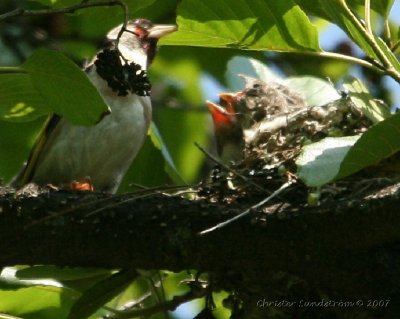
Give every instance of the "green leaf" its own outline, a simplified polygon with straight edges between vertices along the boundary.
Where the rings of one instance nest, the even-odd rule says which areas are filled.
[[[128,270],[122,270],[106,279],[97,283],[86,291],[83,294],[72,307],[67,319],[85,319],[106,303],[118,295],[123,291],[139,276],[135,269],[130,269]]]
[[[400,72],[400,63],[396,56],[382,39],[378,37],[375,37],[377,43],[380,48],[385,55],[385,56],[389,61],[392,67],[398,72]]]
[[[22,288],[15,291],[0,291],[0,313],[7,313],[16,316],[20,316],[23,318],[33,318],[52,319],[57,318],[59,319],[66,318],[66,312],[71,305],[73,300],[69,299],[70,300],[65,299],[61,302],[61,294],[62,290],[60,288],[40,286],[34,286],[27,288]]]
[[[83,39],[94,38],[99,40],[104,38],[108,31],[120,24],[122,24],[124,20],[124,12],[121,6],[117,5],[112,6],[105,6],[93,7],[86,9],[77,11],[71,15],[64,15],[63,19],[65,20],[68,27],[67,31],[68,33],[67,38],[72,39]],[[134,1],[123,1],[128,7],[129,18],[132,19],[139,17],[145,17],[155,22],[164,21],[166,16],[175,16],[176,2],[178,0],[136,0]],[[79,38],[75,36],[79,34]]]
[[[397,37],[397,41],[399,41],[400,37],[400,27],[395,26],[397,27],[397,32],[396,33]],[[398,46],[396,51],[398,54],[399,48]]]
[[[329,20],[331,16],[322,8],[324,7],[320,5],[314,0],[294,0],[307,14],[323,18]],[[388,15],[395,0],[381,0],[377,1],[371,0],[371,8],[375,11],[379,13],[384,16]],[[348,0],[347,3],[350,7],[354,7],[356,5],[364,5],[365,0]],[[327,1],[323,0],[321,1]],[[334,0],[329,0],[332,1]]]
[[[371,9],[375,11],[385,17],[387,17],[394,3],[394,0],[382,0],[376,1],[372,0],[371,3]],[[365,2],[365,0],[349,0],[348,3],[351,6],[357,5],[364,6]]]
[[[400,112],[378,123],[365,132],[350,150],[346,156],[342,164],[339,172],[337,178],[341,178],[347,176],[364,168],[373,165],[386,158],[394,154],[400,150]]]
[[[282,84],[297,92],[303,96],[309,106],[318,106],[325,105],[341,98],[341,96],[334,87],[331,82],[312,76],[303,76],[282,78],[266,65],[255,59],[243,57],[235,57],[228,62],[227,78],[230,88],[234,91],[238,91],[243,89],[243,82],[237,74],[244,74],[261,80],[267,83],[273,82],[277,82]]]
[[[182,179],[175,166],[167,148],[158,133],[154,133],[151,127],[149,138],[147,138],[137,157],[135,158],[123,180],[118,192],[132,191],[132,186],[139,185],[145,187],[152,187],[161,185],[170,184],[172,180],[179,184],[182,183]]]
[[[337,178],[342,163],[353,144],[361,137],[358,136],[349,136],[334,138],[329,137],[315,143],[303,147],[302,152],[296,161],[296,165],[298,166],[297,175],[307,186],[312,187],[321,186],[332,181]]]
[[[185,110],[180,110],[165,108],[159,108],[158,113],[157,126],[163,137],[166,145],[173,158],[177,168],[180,173],[187,182],[191,183],[197,180],[200,169],[204,161],[204,156],[194,144],[196,142],[203,146],[207,147],[209,140],[206,128],[209,123],[209,115],[206,111],[206,106],[204,106],[204,112]]]
[[[226,64],[234,57],[240,55],[265,60],[265,56],[262,51],[252,51],[248,50],[211,48],[204,47],[174,46],[164,47],[160,48],[156,58],[150,69],[150,77],[154,79],[155,88],[157,88],[157,80],[154,76],[162,77],[170,86],[175,85],[178,96],[173,96],[169,93],[167,98],[177,98],[179,102],[186,104],[186,101],[196,104],[204,103],[204,98],[199,90],[199,83],[204,73],[210,74],[221,83],[225,83]],[[193,99],[192,92],[195,94],[196,100]]]
[[[319,5],[324,9],[326,13],[330,20],[336,24],[369,56],[374,59],[379,61],[379,59],[375,52],[374,48],[368,42],[366,32],[359,30],[355,23],[344,10],[339,0],[329,1],[322,0],[318,0]],[[358,17],[359,24],[363,24]]]
[[[159,149],[165,161],[165,170],[173,181],[177,184],[181,184],[185,182],[177,169],[170,153],[162,138],[160,133],[154,122],[151,124],[150,131],[150,136],[151,140],[156,148]]]
[[[345,76],[343,86],[348,92],[349,97],[356,107],[367,117],[374,123],[377,123],[391,116],[389,109],[389,107],[383,104],[379,103],[369,94],[368,90],[361,80],[355,78],[351,76]]]
[[[303,76],[299,77],[290,77],[286,79],[283,83],[293,90],[302,94],[306,101],[309,106],[320,106],[325,105],[341,98],[341,96],[335,88],[331,82],[316,77],[310,76]]]
[[[340,0],[330,1],[318,0],[321,6],[329,17],[331,21],[337,24],[357,45],[361,47],[368,56],[376,60],[381,62],[381,64],[385,65],[384,61],[376,53],[376,48],[369,43],[371,42],[365,29],[363,21],[354,12],[349,4],[347,4],[349,9],[352,13],[351,14],[347,12]],[[383,52],[394,68],[398,71],[400,70],[400,64],[395,56],[387,46],[383,40],[377,36],[374,35],[374,40]],[[379,7],[385,16],[392,5],[392,1],[387,2],[383,1],[382,7]],[[353,20],[359,21],[357,23]]]
[[[295,3],[300,6],[302,10],[309,15],[320,17],[324,19],[329,20],[329,16],[322,7],[322,6],[319,5],[318,0],[294,0]]]
[[[4,270],[0,282],[0,313],[6,313],[15,316],[19,316],[23,318],[52,319],[56,318],[61,319],[66,318],[66,314],[69,309],[76,298],[76,296],[71,290],[60,287],[44,281],[21,281],[12,276],[8,276],[4,277]]]
[[[166,163],[161,151],[154,145],[150,137],[146,139],[144,144],[135,158],[123,180],[119,188],[118,192],[121,193],[129,191],[132,191],[132,185],[135,184],[145,187],[153,187],[168,184],[171,182],[170,178],[165,169]]]
[[[175,83],[179,86],[178,96],[173,96],[180,101],[187,102],[193,104],[197,104],[203,101],[202,93],[199,87],[200,78],[203,70],[194,57],[191,59],[185,57],[186,51],[184,47],[182,51],[178,48],[172,48],[172,50],[161,50],[160,54],[156,58],[150,69],[152,74],[160,74],[166,77],[167,81]],[[169,96],[165,98],[172,98]]]
[[[370,129],[360,136],[356,136],[340,138],[328,138],[321,141],[304,147],[304,150],[295,163],[299,166],[298,173],[299,177],[309,186],[319,186],[334,180],[342,178],[352,174],[362,169],[378,163],[382,160],[391,156],[400,150],[400,113],[388,118],[374,125]]]
[[[317,30],[311,23],[303,11],[291,0],[282,1],[270,0],[254,0],[250,2],[245,0],[230,1],[226,0],[217,1],[213,0],[196,1],[192,0],[184,0],[179,4],[177,22],[180,30],[165,39],[164,44],[216,47],[222,47],[258,50],[287,51],[320,51]]]
[[[58,44],[63,53],[70,58],[77,61],[89,60],[96,54],[97,50],[96,46],[94,44],[87,41],[82,40],[66,39],[68,40],[60,41]]]
[[[55,8],[57,8],[69,6],[73,5],[78,4],[82,1],[79,0],[28,0],[31,2],[35,2],[43,4],[41,5],[49,6]]]
[[[127,3],[129,11],[130,12],[135,12],[139,10],[147,7],[153,4],[156,0],[137,0],[133,1],[130,1]]]
[[[0,118],[7,121],[14,121],[16,122],[29,121],[33,120],[50,112],[50,109],[45,101],[36,89],[29,74],[18,73],[16,74],[0,74]]]
[[[194,145],[194,142],[198,142],[202,145],[206,145],[207,137],[207,131],[203,128],[206,126],[208,114],[206,113],[184,111],[162,108],[158,110],[157,132],[152,132],[132,164],[121,185],[119,192],[128,191],[132,189],[129,185],[133,183],[149,187],[172,183],[171,181],[180,184],[185,181],[193,182],[197,179],[204,157]]]
[[[73,268],[67,267],[45,266],[33,266],[16,271],[16,277],[20,279],[44,279],[49,278],[60,281],[65,281],[85,279],[102,275],[108,274],[111,272],[109,270],[97,268]]]
[[[0,121],[0,176],[3,181],[8,182],[21,169],[23,164],[28,157],[34,140],[43,124],[43,119],[37,119],[39,120],[29,122],[19,123]]]
[[[277,82],[282,81],[282,77],[281,77],[265,64],[260,61],[256,59],[240,56],[236,56],[229,61],[227,65],[226,77],[229,88],[234,92],[242,90],[244,86],[244,81],[237,75],[242,74],[252,77],[257,78],[265,82]]]
[[[61,54],[50,50],[41,49],[34,52],[21,68],[28,71],[35,88],[46,102],[47,107],[56,113],[63,116],[75,124],[84,125],[92,125],[99,121],[103,115],[109,112],[109,108],[102,99],[94,85],[89,80],[85,73],[72,62]]]

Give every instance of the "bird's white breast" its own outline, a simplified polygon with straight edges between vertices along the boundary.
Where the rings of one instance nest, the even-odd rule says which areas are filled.
[[[111,110],[111,114],[104,117],[97,125],[88,127],[72,125],[64,119],[61,119],[54,131],[53,136],[48,142],[43,151],[36,170],[32,180],[38,183],[48,183],[61,184],[90,177],[92,183],[97,190],[114,192],[118,186],[134,158],[145,140],[151,118],[151,103],[149,97],[140,97],[134,94],[129,94],[125,96],[119,96],[110,89],[105,81],[99,77],[93,66],[88,75],[92,83],[96,86]]]

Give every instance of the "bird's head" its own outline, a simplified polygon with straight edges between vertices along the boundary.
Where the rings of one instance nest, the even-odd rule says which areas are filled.
[[[230,127],[236,124],[237,120],[236,114],[234,112],[232,108],[225,108],[219,105],[209,101],[207,101],[207,106],[210,113],[212,117],[215,128],[217,131],[225,128],[226,127]]]
[[[220,94],[220,105],[209,101],[207,101],[207,106],[212,118],[214,125],[214,130],[218,152],[222,161],[225,163],[232,161],[240,161],[243,157],[244,144],[243,135],[243,131],[239,119],[239,114],[236,112],[235,107],[236,100],[234,95],[226,94]]]
[[[144,70],[150,64],[154,58],[156,51],[156,45],[158,40],[164,35],[177,31],[177,25],[159,24],[154,24],[149,20],[138,18],[139,19],[130,20],[120,35],[122,24],[110,31],[107,35],[107,39],[115,43],[118,39],[118,49],[126,61],[133,61],[136,63],[141,65]]]

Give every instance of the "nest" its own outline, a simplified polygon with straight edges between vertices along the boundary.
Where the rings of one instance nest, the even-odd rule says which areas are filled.
[[[317,142],[327,137],[336,137],[358,135],[366,131],[373,123],[357,108],[346,94],[342,93],[340,98],[323,105],[308,105],[302,93],[280,83],[272,82],[265,82],[251,77],[243,76],[245,85],[243,91],[221,95],[221,104],[226,110],[233,109],[235,113],[242,132],[241,136],[243,140],[235,143],[241,154],[241,160],[225,161],[225,168],[229,168],[227,172],[218,167],[209,175],[208,182],[220,184],[218,195],[212,198],[217,201],[225,200],[230,202],[244,194],[260,190],[255,184],[266,190],[275,191],[288,177],[295,177],[296,171],[295,161],[300,153],[304,145]],[[305,195],[303,191],[301,197],[304,202]],[[230,96],[228,102],[225,96]],[[218,141],[218,130],[216,132]]]

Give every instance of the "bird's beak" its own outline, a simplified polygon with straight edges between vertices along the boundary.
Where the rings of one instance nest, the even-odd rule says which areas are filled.
[[[241,92],[237,92],[239,93],[219,93],[218,96],[219,96],[221,105],[225,108],[227,112],[231,113],[235,113],[237,109],[237,105],[239,101],[239,99]]]
[[[226,102],[231,103],[235,103],[236,101],[236,94],[232,93],[219,93],[218,95],[220,99]]]
[[[206,101],[206,103],[210,113],[213,115],[218,114],[225,114],[227,113],[225,109],[219,105],[214,103],[210,101]]]
[[[208,101],[206,101],[207,106],[212,117],[215,127],[218,128],[222,126],[229,125],[229,126],[233,125],[236,121],[236,117],[235,113],[231,113],[221,106],[212,102]]]
[[[157,24],[159,25],[154,25],[153,27],[148,30],[148,37],[150,38],[154,38],[158,39],[167,34],[177,31],[177,26],[175,25]]]
[[[218,95],[220,99],[221,102],[224,102],[229,103],[233,105],[236,105],[245,94],[244,95],[243,91],[238,91],[240,92],[232,93],[219,93]]]

